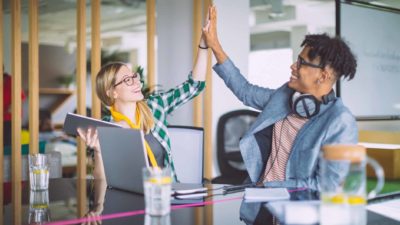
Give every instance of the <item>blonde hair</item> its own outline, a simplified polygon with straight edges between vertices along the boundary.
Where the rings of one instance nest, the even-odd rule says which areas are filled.
[[[98,73],[96,77],[96,91],[97,95],[103,104],[107,106],[111,106],[115,104],[115,100],[110,93],[108,96],[107,92],[112,92],[116,79],[116,75],[123,66],[127,66],[126,64],[119,62],[112,62],[114,63],[109,63],[103,66]],[[136,104],[141,116],[141,121],[139,121],[143,130],[147,135],[150,131],[154,126],[154,120],[153,115],[151,110],[147,104],[144,100],[136,102]]]

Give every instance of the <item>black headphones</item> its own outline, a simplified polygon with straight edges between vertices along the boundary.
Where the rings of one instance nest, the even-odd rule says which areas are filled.
[[[335,100],[336,99],[336,95],[333,89],[326,95],[322,96],[322,102],[317,99],[317,98],[310,94],[302,94],[298,92],[294,92],[289,100],[292,111],[300,117],[309,119],[319,113],[321,103],[323,104],[327,104],[331,101]]]

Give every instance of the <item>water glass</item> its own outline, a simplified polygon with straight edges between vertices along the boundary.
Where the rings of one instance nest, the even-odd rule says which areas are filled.
[[[154,216],[160,216],[164,215],[169,214],[170,210],[171,186],[172,179],[171,176],[171,172],[169,168],[162,168],[164,169],[158,168],[144,168],[143,171],[144,193],[145,197],[145,210],[146,214]]]
[[[171,225],[171,221],[170,216],[169,214],[162,216],[151,216],[147,214],[145,216],[145,221],[144,225]]]
[[[384,182],[384,177],[383,170],[379,164],[374,160],[366,156],[366,151],[365,147],[358,145],[328,145],[323,147],[323,151],[320,157],[321,189],[320,225],[365,225],[367,221],[366,205],[367,199],[375,196],[382,189]],[[367,195],[366,190],[366,165],[368,162],[374,169],[378,180],[376,188]]]
[[[46,190],[48,189],[49,177],[49,159],[47,155],[43,154],[31,154],[33,155],[29,155],[29,166],[30,186],[31,190],[36,190],[34,191],[42,190]]]
[[[43,191],[31,191],[30,194],[30,199],[29,216],[28,220],[29,224],[40,224],[51,221],[50,220],[49,199],[48,191],[47,190]]]

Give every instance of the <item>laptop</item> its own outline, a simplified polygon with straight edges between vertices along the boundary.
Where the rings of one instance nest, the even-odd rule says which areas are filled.
[[[122,128],[112,127],[97,127],[102,156],[107,183],[109,187],[125,191],[133,192],[139,194],[144,194],[143,185],[142,171],[144,167],[150,167],[144,145],[144,135],[142,130]],[[202,184],[178,183],[172,183],[172,194],[179,195],[192,194],[207,191],[207,188]],[[198,197],[193,197],[197,199]]]
[[[105,173],[108,186],[118,189],[134,192],[139,194],[143,194],[143,186],[142,171],[144,167],[149,167],[147,156],[144,145],[144,136],[142,130],[112,127],[98,127],[98,133]]]

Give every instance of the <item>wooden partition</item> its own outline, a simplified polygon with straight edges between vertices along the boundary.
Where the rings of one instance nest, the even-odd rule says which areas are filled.
[[[156,9],[155,0],[146,0],[146,15],[147,21],[146,19],[147,33],[147,77],[148,87],[152,87],[156,84],[155,73],[155,44],[156,22]]]
[[[101,7],[100,0],[92,0],[91,3],[91,41],[92,45],[91,52],[91,71],[92,93],[92,117],[99,119],[101,118],[101,106],[100,101],[96,93],[95,84],[96,76],[101,66],[101,44],[100,40],[101,36],[100,29],[100,17],[101,19],[100,11]]]
[[[21,0],[13,0],[11,3],[11,50],[12,78],[12,115],[21,115]],[[12,137],[11,170],[12,186],[13,220],[14,224],[21,224],[21,149],[21,116],[12,116]]]
[[[30,153],[38,153],[39,151],[39,100],[39,54],[38,31],[39,24],[38,15],[38,0],[30,0],[29,3],[29,123],[30,139],[30,143],[29,147]]]
[[[206,88],[204,96],[204,116],[205,144],[204,142],[205,147],[204,160],[205,164],[204,166],[205,170],[204,173],[206,178],[210,180],[212,179],[213,150],[212,125],[212,75],[211,64],[212,66],[211,50],[208,50],[208,58],[206,80]],[[213,205],[209,205],[205,207],[205,223],[203,224],[208,224],[213,225]],[[203,15],[204,19],[208,13],[208,8],[213,4],[212,0],[203,0],[203,10],[204,8]]]
[[[212,65],[211,56],[211,50],[209,50],[208,55],[207,71],[206,80],[206,88],[204,96],[205,96],[204,103],[204,116],[205,120],[204,124],[205,134],[205,153],[204,157],[205,165],[205,177],[211,181],[212,175],[213,154],[212,131],[212,78],[211,63]],[[207,15],[209,6],[213,4],[211,0],[204,0],[204,18]]]
[[[77,113],[81,115],[86,116],[86,0],[77,0],[77,20],[76,18],[77,25],[77,43],[76,60],[77,72],[76,76],[77,84]],[[77,156],[78,154],[77,171],[77,175],[78,181],[77,186],[78,212],[78,217],[84,216],[87,210],[86,207],[86,181],[83,179],[86,179],[86,146],[84,142],[78,137]]]
[[[202,27],[202,23],[203,19],[202,20],[203,12],[202,1],[200,0],[193,0],[193,38],[192,42],[193,56],[193,62],[195,62],[197,53],[199,49],[198,50],[198,46],[202,31],[201,32]],[[203,126],[203,113],[202,109],[203,103],[203,94],[198,95],[193,101],[193,122],[194,126],[201,127]]]

